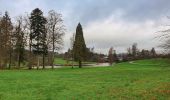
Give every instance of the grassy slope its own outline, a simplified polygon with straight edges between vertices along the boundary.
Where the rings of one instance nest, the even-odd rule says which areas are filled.
[[[89,100],[93,99],[100,100],[114,100],[112,99],[121,100],[129,100],[140,99],[153,100],[157,99],[161,100],[166,100],[170,99],[170,67],[150,66],[141,66],[143,65],[138,66],[134,64],[125,63],[121,63],[114,66],[115,67],[97,68],[70,69],[66,68],[65,69],[47,70],[38,70],[40,71],[35,70],[31,71],[27,70],[0,71],[0,99],[11,100],[11,99],[16,100],[38,100],[36,99],[43,100],[52,100],[50,99],[57,100],[55,99],[62,100]],[[161,63],[161,65],[165,64],[167,65],[165,60],[159,59],[160,62],[152,60],[136,61],[135,63],[145,64],[149,63],[153,64],[157,64]]]
[[[170,62],[170,59],[163,59],[159,58],[161,59],[156,59],[142,60],[134,61],[134,63],[138,63],[142,65],[155,65],[158,66],[156,65],[161,66],[168,66]]]

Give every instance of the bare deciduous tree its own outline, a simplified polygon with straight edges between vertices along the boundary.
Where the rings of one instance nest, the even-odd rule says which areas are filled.
[[[28,56],[29,61],[28,68],[31,69],[32,69],[32,55],[33,57],[32,52],[32,40],[30,35],[31,31],[31,25],[29,17],[30,19],[30,15],[28,14],[24,17],[24,21],[25,25],[24,24],[25,30],[25,37],[27,41],[26,40],[27,44],[26,46],[28,46],[29,50],[29,58]]]
[[[158,45],[163,48],[164,48],[167,53],[170,53],[170,29],[167,29],[159,32],[162,33],[159,37],[160,41],[161,39],[162,44]]]
[[[63,24],[62,15],[58,13],[53,10],[52,10],[48,12],[47,23],[46,27],[47,29],[47,34],[48,32],[47,37],[47,43],[49,50],[52,50],[52,68],[54,68],[54,64],[53,64],[55,57],[55,51],[61,49],[63,45],[63,37],[65,33],[65,26]]]
[[[8,67],[10,70],[11,66],[12,54],[12,48],[13,50],[12,45],[12,38],[13,28],[11,20],[9,15],[8,12],[5,12],[5,15],[2,17],[1,22],[1,26],[0,24],[1,28],[1,33],[0,31],[1,35],[0,34],[1,42],[0,40],[1,44],[1,53],[3,65],[1,66],[7,66],[8,63]]]
[[[15,49],[14,47],[17,57],[17,63],[18,61],[17,67],[20,68],[20,63],[23,62],[24,58],[24,52],[26,44],[26,39],[28,38],[25,37],[26,29],[26,23],[25,25],[24,20],[22,16],[18,16],[20,17],[17,17],[15,28],[14,33],[13,39],[14,37],[13,41],[14,45]]]

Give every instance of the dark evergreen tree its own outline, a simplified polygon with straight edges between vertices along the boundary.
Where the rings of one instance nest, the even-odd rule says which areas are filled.
[[[110,66],[113,64],[113,48],[112,46],[109,50],[108,54],[108,58]]]
[[[113,61],[115,62],[119,62],[119,60],[116,53],[116,50],[113,50]]]
[[[86,46],[85,41],[83,35],[83,30],[81,24],[79,23],[77,27],[76,32],[74,44],[73,48],[74,56],[74,60],[78,61],[79,63],[79,68],[83,67],[82,66],[82,61],[85,60],[86,54]]]
[[[133,57],[136,57],[137,55],[137,49],[138,51],[137,47],[137,43],[134,43],[132,46],[132,53]]]
[[[152,48],[150,54],[151,52],[151,56],[154,57],[156,56],[156,53],[155,48]]]
[[[31,31],[30,38],[32,42],[32,49],[34,54],[38,55],[38,67],[39,65],[39,56],[42,55],[43,55],[43,68],[45,68],[45,55],[46,55],[48,50],[46,42],[47,41],[46,36],[47,38],[46,30],[45,26],[47,22],[46,18],[43,16],[43,12],[38,8],[37,8],[33,10],[31,14],[30,20],[31,24]]]

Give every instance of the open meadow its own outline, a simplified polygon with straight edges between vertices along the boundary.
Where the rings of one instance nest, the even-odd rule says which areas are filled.
[[[0,0],[0,100],[170,100],[170,0],[80,0]]]
[[[88,68],[80,68],[82,69],[74,68],[75,69],[67,68],[62,68],[53,70],[49,69],[41,70],[0,70],[0,100],[81,100],[123,100],[153,100],[170,100],[170,66],[167,59],[152,59],[150,60],[142,60],[131,62],[120,63],[113,66],[108,67]]]

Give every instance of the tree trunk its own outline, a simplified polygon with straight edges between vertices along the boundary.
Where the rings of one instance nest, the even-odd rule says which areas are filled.
[[[3,70],[4,68],[7,69],[8,67],[8,61],[6,57],[3,65]]]
[[[79,68],[82,68],[82,62],[83,61],[79,60]]]
[[[43,54],[43,69],[45,69],[45,54]]]
[[[52,37],[53,46],[52,59],[52,70],[54,67],[54,61],[55,57],[54,59],[55,47],[55,40],[54,36],[55,38],[54,34],[55,30],[55,26],[53,26],[53,39]]]
[[[0,69],[2,69],[2,58],[0,55]],[[0,54],[1,55],[1,52]]]
[[[18,52],[18,65],[17,66],[19,70],[20,67],[20,54]]]
[[[28,66],[31,71],[32,68],[32,57],[31,48],[32,40],[29,40],[29,65]]]
[[[11,64],[12,56],[11,51],[10,49],[9,58],[9,69],[11,69]]]
[[[72,57],[72,70],[74,68],[73,59]]]
[[[37,56],[37,71],[39,68],[40,63],[39,60],[39,56]]]
[[[2,69],[2,59],[0,59],[0,69]]]
[[[72,68],[74,68],[74,57],[73,46],[72,49]]]
[[[50,52],[48,55],[48,65],[51,65],[52,66],[50,55]]]
[[[52,57],[52,69],[54,69],[54,58],[55,60],[54,56],[54,52],[53,50]]]

